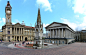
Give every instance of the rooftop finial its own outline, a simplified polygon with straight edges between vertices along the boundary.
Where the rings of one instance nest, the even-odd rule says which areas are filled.
[[[40,9],[40,5],[39,3],[39,7]]]
[[[9,4],[9,1],[8,2]]]

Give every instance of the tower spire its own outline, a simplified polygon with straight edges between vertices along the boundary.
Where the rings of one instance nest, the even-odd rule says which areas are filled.
[[[40,22],[41,24],[41,17],[40,12],[40,8],[39,6],[38,11],[37,22],[37,26]]]

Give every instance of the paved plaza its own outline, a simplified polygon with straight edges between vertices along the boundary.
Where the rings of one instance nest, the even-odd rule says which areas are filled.
[[[60,46],[55,48],[43,49],[23,49],[15,48],[1,47],[0,45],[0,55],[86,55],[86,43],[82,43],[76,42],[78,43],[68,44],[70,45]]]

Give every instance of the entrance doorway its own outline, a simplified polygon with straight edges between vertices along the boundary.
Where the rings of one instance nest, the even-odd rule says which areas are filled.
[[[27,41],[27,37],[25,37],[25,41]]]

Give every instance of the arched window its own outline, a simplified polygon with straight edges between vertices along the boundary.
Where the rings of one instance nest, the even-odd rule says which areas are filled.
[[[8,17],[8,21],[9,23],[9,19]]]

